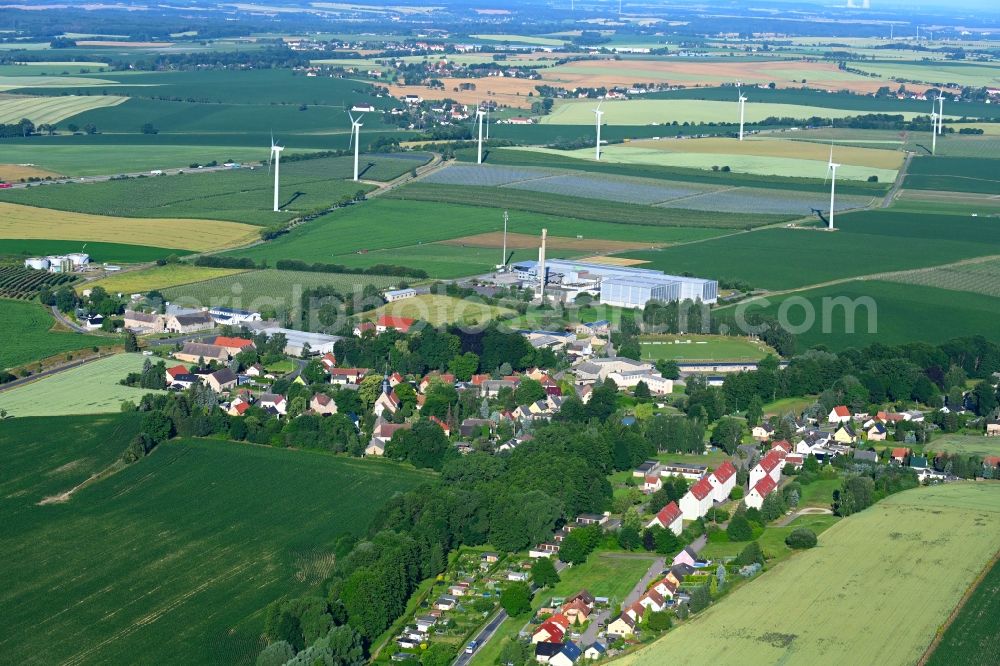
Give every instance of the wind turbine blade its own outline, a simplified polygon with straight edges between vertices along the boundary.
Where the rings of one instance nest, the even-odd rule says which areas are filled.
[[[348,114],[351,121],[352,125],[354,124],[355,120],[353,116],[349,110],[348,113]]]

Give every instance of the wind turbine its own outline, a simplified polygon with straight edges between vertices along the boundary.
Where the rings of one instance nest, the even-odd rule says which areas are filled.
[[[276,144],[272,133],[270,152],[268,163],[269,169],[273,159],[274,167],[274,184],[273,207],[273,211],[277,213],[280,209],[279,200],[279,183],[280,161],[280,156],[283,146]]]
[[[489,139],[489,124],[490,126],[489,115],[490,107],[488,104],[485,111],[485,139],[488,143]]]
[[[741,90],[738,86],[738,96],[740,117],[739,120],[739,141],[743,141],[744,131],[744,120],[745,102],[747,101],[747,97],[742,94]]]
[[[595,115],[596,138],[595,151],[595,160],[599,161],[601,153],[601,122],[604,111],[599,110],[603,102],[603,99],[593,111]]]
[[[833,152],[833,146],[831,145],[830,150],[830,154],[828,162],[828,174],[831,179],[830,206],[827,230],[834,230],[835,189],[836,175],[836,170],[841,165],[833,162],[832,158]]]
[[[939,89],[938,95],[936,99],[938,103],[938,111],[937,126],[936,131],[938,135],[943,135],[943,104],[944,98],[943,94]]]
[[[360,135],[360,128],[364,125],[360,122],[363,117],[362,113],[356,120],[349,111],[348,113],[352,126],[349,147],[353,144],[354,150],[354,162],[353,179],[355,182],[359,181],[359,157]]]
[[[483,121],[484,113],[480,105],[477,103],[476,117],[478,124],[478,141],[477,164],[482,164],[483,154]]]

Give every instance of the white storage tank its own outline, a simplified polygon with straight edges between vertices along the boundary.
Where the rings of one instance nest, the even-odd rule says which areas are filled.
[[[38,257],[33,258],[29,258],[24,261],[25,268],[40,270],[48,270],[50,265],[48,258]]]
[[[90,259],[88,254],[84,253],[72,253],[65,255],[72,263],[74,267],[80,267],[85,266],[89,263]]]

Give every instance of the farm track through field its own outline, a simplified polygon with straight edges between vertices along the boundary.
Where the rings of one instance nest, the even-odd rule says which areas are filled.
[[[903,163],[899,169],[896,178],[892,187],[882,200],[881,205],[882,208],[888,208],[895,199],[903,185],[904,180],[913,157],[913,152],[907,152]]]

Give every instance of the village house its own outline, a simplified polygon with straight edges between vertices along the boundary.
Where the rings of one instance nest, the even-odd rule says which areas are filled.
[[[385,446],[397,431],[411,428],[413,424],[405,423],[401,424],[389,423],[381,419],[377,419],[372,436],[365,450],[365,456],[384,456]]]
[[[990,419],[986,424],[985,435],[989,437],[1000,436],[1000,420],[996,419]]]
[[[570,625],[569,619],[564,615],[560,613],[556,613],[539,625],[532,634],[531,643],[547,642],[554,643],[561,643],[564,636]]]
[[[201,376],[203,383],[211,388],[214,392],[218,393],[229,390],[237,385],[238,379],[236,375],[231,369],[227,367],[216,371],[210,374]]]
[[[370,369],[364,368],[333,368],[329,370],[330,382],[332,384],[344,386],[351,385],[358,385],[368,373]]]
[[[770,450],[776,450],[780,451],[781,455],[786,455],[792,453],[793,449],[792,445],[786,440],[777,440],[771,443]]]
[[[751,431],[752,436],[756,441],[763,442],[767,441],[773,436],[774,428],[768,423],[764,423],[753,427]]]
[[[326,353],[319,358],[319,361],[324,370],[329,373],[332,369],[336,367],[337,363],[335,355],[332,353]]]
[[[654,589],[651,589],[641,596],[638,602],[648,610],[652,612],[659,612],[663,610],[667,607],[666,599]]]
[[[417,321],[411,318],[386,315],[382,315],[375,322],[375,331],[380,334],[385,332],[390,329],[394,329],[401,333],[408,333],[410,329]]]
[[[884,424],[880,422],[875,422],[866,430],[866,436],[869,441],[885,441],[887,436],[887,430]]]
[[[284,395],[269,393],[262,393],[257,404],[261,409],[268,410],[272,410],[279,415],[285,415],[287,412],[287,401]]]
[[[707,478],[713,490],[713,500],[716,502],[722,502],[728,499],[736,483],[736,469],[728,459],[714,471]]]
[[[580,657],[582,653],[581,649],[573,642],[569,641],[562,645],[561,650],[555,655],[550,658],[548,662],[549,666],[572,666]]]
[[[905,447],[897,447],[892,449],[891,454],[891,460],[893,463],[901,465],[905,463],[908,456],[909,456],[910,452],[909,448]]]
[[[841,425],[834,433],[833,440],[841,444],[852,444],[857,441],[858,437],[853,427],[849,423]]]
[[[186,342],[180,351],[173,354],[174,358],[180,361],[193,364],[198,363],[215,361],[221,363],[227,363],[231,357],[225,348],[210,344],[191,342]]]
[[[594,642],[585,648],[583,655],[585,659],[593,661],[598,660],[604,657],[607,651],[607,647],[602,643],[598,642]]]
[[[676,535],[680,535],[683,529],[682,513],[676,502],[672,501],[661,509],[645,527],[650,528],[657,526],[671,531]]]
[[[321,393],[317,393],[310,399],[309,408],[316,414],[325,416],[332,415],[337,413],[337,406],[335,401],[328,395]]]
[[[706,478],[702,478],[694,484],[682,498],[679,503],[683,518],[686,520],[695,520],[705,515],[711,507],[713,502],[713,491],[712,486]]]
[[[402,402],[394,390],[389,387],[387,381],[384,382],[383,391],[376,400],[372,408],[372,410],[376,417],[380,417],[386,413],[393,415],[397,413],[402,407]]]
[[[853,453],[854,460],[863,463],[878,464],[878,454],[874,451],[856,449]]]
[[[646,493],[654,493],[658,491],[662,488],[662,478],[656,474],[645,475],[641,488],[642,491]]]
[[[561,642],[539,642],[534,645],[535,653],[535,661],[540,664],[549,664],[550,660],[561,652],[563,645]]]
[[[128,330],[138,334],[154,333],[163,331],[165,322],[164,315],[146,313],[137,311],[126,310],[124,313],[124,327]]]
[[[201,311],[197,312],[168,315],[165,320],[164,327],[166,331],[183,334],[196,332],[211,329],[215,327],[215,323],[211,316],[208,312]]]
[[[777,482],[770,476],[765,475],[754,485],[746,496],[744,500],[746,507],[760,509],[766,497],[777,488]]]
[[[235,356],[246,349],[255,349],[255,345],[253,341],[245,338],[221,336],[217,336],[214,340],[212,344],[224,348],[231,356]]]
[[[681,564],[693,567],[697,563],[698,559],[697,553],[689,546],[685,546],[672,561],[672,565],[677,565]]]
[[[356,337],[361,337],[367,333],[372,332],[370,333],[375,333],[375,324],[371,322],[359,322],[353,329],[353,335]]]
[[[228,415],[233,416],[242,416],[251,405],[249,401],[242,397],[238,396],[231,401],[225,410]]]
[[[827,417],[827,421],[832,424],[847,423],[852,419],[852,414],[848,407],[843,405],[838,405],[833,408]]]
[[[781,465],[783,457],[777,449],[772,449],[749,471],[749,486],[753,488],[762,477],[769,476],[776,483],[780,480],[781,470]]]

